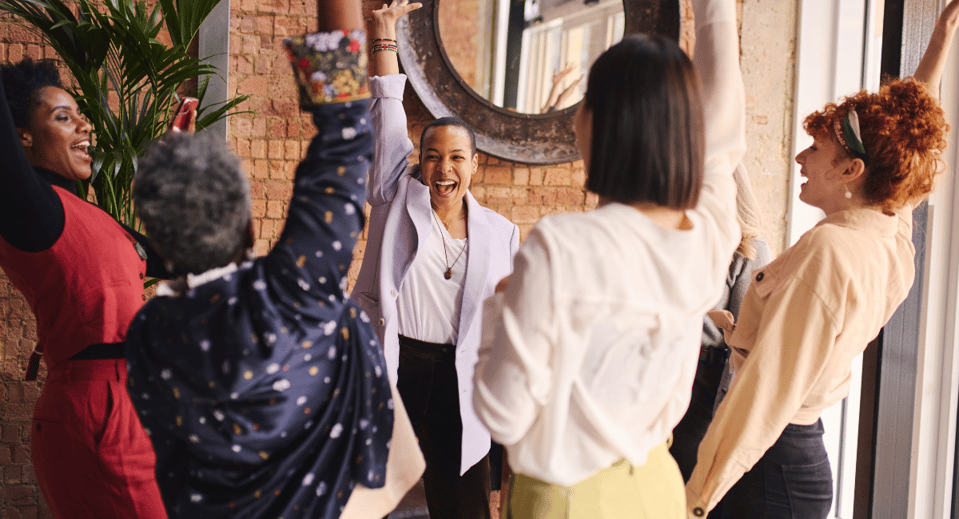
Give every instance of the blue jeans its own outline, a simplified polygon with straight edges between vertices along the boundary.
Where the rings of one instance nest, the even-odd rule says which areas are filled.
[[[715,510],[722,519],[824,519],[828,517],[833,495],[832,475],[823,440],[823,426],[821,420],[811,425],[789,424],[775,443],[752,469],[744,475],[724,497],[721,510]]]

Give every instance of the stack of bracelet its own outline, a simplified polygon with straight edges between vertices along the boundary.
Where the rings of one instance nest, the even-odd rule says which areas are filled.
[[[391,51],[395,53],[398,53],[397,43],[395,39],[376,38],[372,40],[373,44],[372,52],[383,51]]]

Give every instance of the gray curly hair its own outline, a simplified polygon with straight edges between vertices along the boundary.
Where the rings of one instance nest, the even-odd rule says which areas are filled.
[[[168,135],[153,144],[140,160],[133,186],[133,198],[147,234],[157,250],[176,272],[199,273],[226,265],[234,259],[244,245],[251,216],[250,188],[237,157],[225,148],[223,143],[209,136],[178,133]]]

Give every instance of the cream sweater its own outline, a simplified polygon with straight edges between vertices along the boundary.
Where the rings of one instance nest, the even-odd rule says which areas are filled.
[[[697,464],[687,485],[688,509],[696,518],[696,508],[708,511],[772,446],[789,423],[812,424],[818,420],[823,410],[847,396],[853,358],[863,351],[906,297],[914,278],[911,205],[892,217],[870,209],[845,210],[828,216],[773,262],[753,274],[753,281],[744,298],[736,327],[727,342],[734,352],[731,361],[737,369],[736,377],[699,447]]]

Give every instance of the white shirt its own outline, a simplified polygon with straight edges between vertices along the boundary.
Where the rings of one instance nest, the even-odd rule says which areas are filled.
[[[409,268],[400,288],[397,303],[398,331],[400,335],[427,342],[442,344],[456,344],[461,310],[468,257],[468,239],[453,239],[444,227],[433,221],[429,235],[421,245],[423,250],[418,253]],[[449,280],[443,276],[449,267],[452,274]]]
[[[739,68],[734,2],[709,0],[706,13],[697,10],[696,68],[706,85],[706,172],[698,207],[685,213],[693,225],[689,230],[666,230],[632,207],[613,203],[590,212],[549,216],[538,222],[517,255],[507,291],[488,299],[483,314],[483,335],[475,375],[474,408],[494,439],[506,447],[513,470],[558,485],[572,485],[623,458],[635,465],[644,465],[648,451],[664,442],[687,408],[697,362],[704,313],[720,298],[731,258],[741,234],[735,219],[735,186],[731,173],[744,152],[744,99]]]

